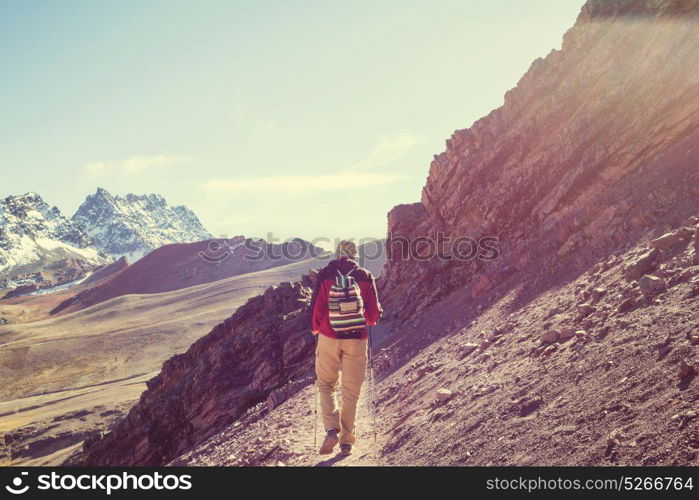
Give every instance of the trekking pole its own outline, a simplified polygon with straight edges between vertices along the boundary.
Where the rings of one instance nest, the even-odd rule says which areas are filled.
[[[317,434],[318,412],[318,398],[319,396],[317,371],[314,380],[315,405],[314,406],[314,447],[317,447]],[[316,347],[315,351],[317,354],[318,339],[316,337]],[[316,357],[316,363],[317,361],[317,355]],[[314,366],[314,370],[316,369]]]
[[[317,433],[318,411],[318,391],[317,376],[314,381],[315,402],[314,413],[314,447],[317,447]]]
[[[371,325],[368,328],[369,360],[370,376],[371,407],[372,425],[373,429],[374,441],[375,443],[377,439],[376,426],[376,406],[375,383],[373,361],[372,331]]]

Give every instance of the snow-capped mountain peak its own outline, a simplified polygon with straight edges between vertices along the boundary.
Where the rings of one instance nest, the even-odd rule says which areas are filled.
[[[192,211],[184,206],[171,207],[161,195],[155,194],[138,195],[130,193],[124,196],[113,195],[103,188],[98,188],[95,194],[89,195],[73,216],[73,220],[84,228],[95,245],[116,258],[126,256],[132,263],[151,251],[165,244],[191,242],[212,238]]]
[[[101,264],[107,261],[107,257],[93,247],[88,234],[75,222],[65,217],[57,207],[51,207],[36,193],[30,192],[22,195],[9,196],[0,201],[0,275],[18,274],[32,272],[38,268],[44,268],[66,259],[79,259],[91,264]]]

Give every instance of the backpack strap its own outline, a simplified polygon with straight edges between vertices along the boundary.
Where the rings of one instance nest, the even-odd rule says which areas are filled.
[[[346,299],[347,298],[349,298],[349,291],[347,287],[346,278],[350,277],[351,273],[358,269],[358,266],[354,266],[353,268],[349,270],[346,274],[344,274],[338,269],[337,271],[340,276],[341,281],[341,285],[345,290]]]
[[[349,277],[354,271],[358,269],[358,266],[354,266],[354,267],[344,274],[338,269],[336,270],[342,279]]]

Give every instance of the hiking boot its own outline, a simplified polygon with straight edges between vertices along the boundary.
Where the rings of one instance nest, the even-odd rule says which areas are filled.
[[[352,445],[350,444],[342,444],[340,447],[340,454],[344,456],[348,456],[352,454]]]
[[[334,447],[338,444],[339,440],[336,430],[330,429],[327,433],[325,438],[320,448],[319,453],[323,455],[326,454],[332,454]]]

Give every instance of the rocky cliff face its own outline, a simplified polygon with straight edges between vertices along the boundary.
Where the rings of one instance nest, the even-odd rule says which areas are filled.
[[[388,315],[412,311],[416,314],[457,288],[469,287],[473,298],[481,296],[517,270],[537,269],[536,282],[565,270],[584,269],[613,249],[631,243],[647,232],[678,224],[699,206],[699,58],[699,31],[696,22],[699,6],[698,1],[587,1],[574,27],[565,34],[561,48],[534,62],[515,88],[506,94],[504,105],[465,130],[457,130],[447,142],[446,151],[434,157],[420,203],[398,206],[389,213],[389,232],[395,237],[437,239],[440,231],[448,238],[497,236],[500,255],[495,261],[474,260],[466,261],[398,259],[394,248],[381,285]]]
[[[311,278],[307,276],[297,283],[286,282],[267,290],[264,294],[251,299],[230,317],[192,345],[188,351],[165,362],[159,375],[147,383],[147,390],[125,419],[116,425],[108,435],[86,441],[82,461],[91,465],[163,465],[237,419],[242,413],[291,381],[306,376],[312,368],[314,339],[308,330],[306,312],[311,293]]]
[[[128,194],[124,197],[114,195],[99,187],[95,194],[88,196],[73,217],[74,221],[83,227],[97,246],[116,258],[126,256],[132,263],[155,249],[166,244],[199,241],[212,238],[191,210],[183,206],[170,207],[162,196],[154,194],[142,195]]]
[[[29,193],[18,196],[10,196],[0,201],[0,278],[15,275],[37,272],[64,263],[68,260],[76,260],[88,269],[92,266],[104,263],[109,259],[95,248],[86,232],[77,224],[66,218],[57,207],[50,207],[37,193]]]

